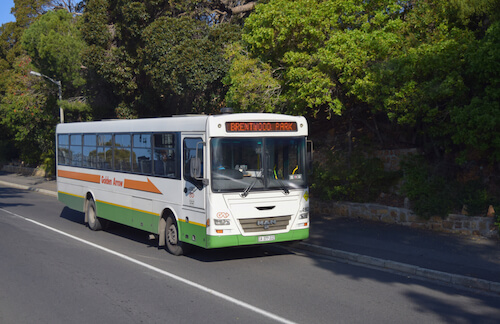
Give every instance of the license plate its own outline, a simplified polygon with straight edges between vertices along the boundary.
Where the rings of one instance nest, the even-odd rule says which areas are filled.
[[[265,236],[259,236],[258,238],[258,242],[265,242],[274,241],[275,239],[275,235],[269,235]]]

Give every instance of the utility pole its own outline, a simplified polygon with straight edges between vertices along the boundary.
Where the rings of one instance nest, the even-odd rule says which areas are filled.
[[[40,77],[46,78],[47,79],[58,86],[58,93],[59,101],[63,100],[62,99],[62,88],[61,81],[57,81],[45,75],[38,72],[32,71],[30,71],[30,74]],[[60,123],[64,123],[64,113],[63,109],[60,104],[59,106],[60,114]]]

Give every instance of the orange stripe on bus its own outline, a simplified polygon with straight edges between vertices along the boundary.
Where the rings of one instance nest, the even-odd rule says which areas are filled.
[[[147,181],[141,181],[126,179],[124,181],[124,188],[132,189],[137,190],[161,194],[162,192],[151,182],[149,178],[148,177]]]
[[[98,175],[84,173],[68,171],[60,170],[58,170],[58,176],[60,177],[77,180],[85,181],[95,183],[100,183],[100,176]]]

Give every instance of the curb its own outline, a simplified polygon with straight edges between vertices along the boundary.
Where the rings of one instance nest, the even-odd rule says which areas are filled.
[[[39,188],[23,185],[2,181],[0,179],[0,184],[18,189],[26,190],[31,191],[37,192],[42,194],[51,196],[57,198],[58,196],[57,192],[50,190]]]
[[[331,257],[338,259],[382,269],[385,269],[415,276],[451,285],[458,286],[469,289],[475,289],[496,294],[500,294],[500,282],[495,282],[461,275],[453,274],[412,265],[368,256],[355,253],[332,249],[304,242],[300,242],[292,247],[295,248]]]

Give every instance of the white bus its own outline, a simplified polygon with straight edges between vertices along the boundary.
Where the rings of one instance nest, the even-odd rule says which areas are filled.
[[[143,230],[156,235],[160,246],[166,246],[171,254],[180,255],[191,245],[207,248],[214,248],[288,241],[306,239],[309,234],[309,191],[307,185],[307,144],[308,126],[305,118],[273,114],[224,114],[211,116],[183,116],[163,118],[88,122],[60,124],[56,128],[57,152],[57,181],[58,199],[69,207],[85,213],[85,221],[91,230],[99,230],[111,221]]]

